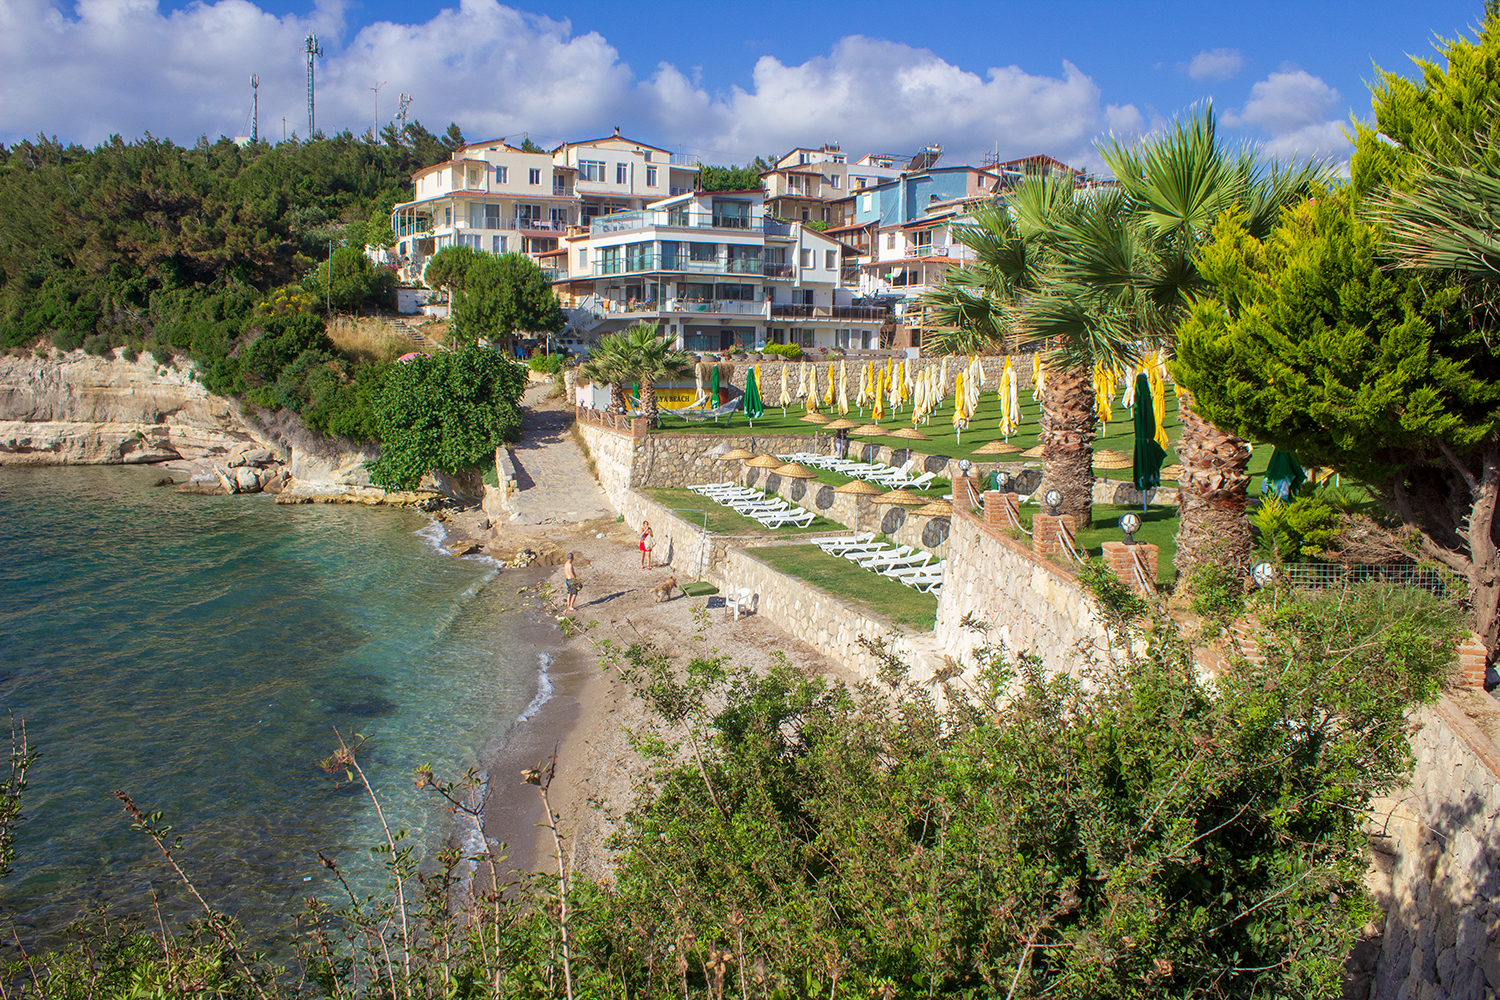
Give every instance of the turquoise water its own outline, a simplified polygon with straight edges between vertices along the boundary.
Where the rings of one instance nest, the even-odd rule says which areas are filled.
[[[154,891],[168,917],[193,914],[153,844],[130,827],[112,793],[122,788],[147,810],[161,810],[183,842],[180,859],[208,901],[258,930],[286,922],[308,896],[332,897],[317,851],[335,858],[371,889],[380,875],[368,848],[379,841],[378,821],[362,787],[336,788],[315,764],[334,747],[333,729],[372,738],[360,758],[394,827],[406,828],[427,855],[451,833],[451,816],[413,786],[412,771],[425,761],[452,775],[475,762],[545,689],[538,652],[522,638],[533,614],[518,609],[517,580],[482,562],[442,556],[423,535],[433,530],[417,513],[339,506],[276,506],[266,497],[200,497],[152,487],[159,471],[120,468],[0,469],[0,711],[22,719],[42,758],[31,774],[15,872],[0,885],[0,914],[13,919],[23,940],[50,937],[95,904],[147,914]]]

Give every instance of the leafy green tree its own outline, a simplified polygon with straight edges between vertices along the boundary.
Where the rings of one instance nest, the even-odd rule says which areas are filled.
[[[391,306],[396,283],[395,274],[386,268],[376,267],[360,248],[342,247],[335,250],[329,260],[322,262],[305,283],[305,287],[316,303],[336,312],[353,312],[367,303]]]
[[[391,366],[380,387],[375,416],[381,447],[380,456],[369,465],[372,481],[388,489],[413,489],[425,474],[437,469],[455,475],[477,468],[492,457],[496,446],[519,435],[521,419],[519,401],[528,381],[525,368],[495,352],[473,346]]]
[[[1215,424],[1295,452],[1303,464],[1327,466],[1371,486],[1383,506],[1420,532],[1424,554],[1468,575],[1478,632],[1493,655],[1496,648],[1500,586],[1500,361],[1460,300],[1459,289],[1416,272],[1387,269],[1378,225],[1358,218],[1346,197],[1326,196],[1287,212],[1281,228],[1265,243],[1252,237],[1237,214],[1224,218],[1199,264],[1215,291],[1196,305],[1181,331],[1176,375]]]
[[[546,153],[545,149],[534,142],[528,136],[523,136],[523,141],[520,147],[520,151],[528,153]]]
[[[470,267],[484,256],[481,252],[465,245],[455,245],[442,248],[430,258],[423,271],[423,278],[428,287],[449,289],[450,295],[463,290]]]
[[[498,255],[481,254],[465,271],[463,287],[453,300],[453,327],[457,337],[470,341],[483,337],[513,338],[518,332],[535,333],[560,331],[565,324],[565,318],[550,283],[534,260],[518,252]]]
[[[750,163],[743,167],[731,165],[727,167],[708,165],[698,162],[699,175],[698,188],[703,191],[725,191],[758,190],[762,187],[760,175],[771,167],[765,158],[758,156]]]

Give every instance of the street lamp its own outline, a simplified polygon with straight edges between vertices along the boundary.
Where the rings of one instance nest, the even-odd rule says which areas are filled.
[[[1047,504],[1049,508],[1048,512],[1050,516],[1058,516],[1057,506],[1062,502],[1063,498],[1062,494],[1058,491],[1054,489],[1047,492],[1044,496],[1044,500]]]

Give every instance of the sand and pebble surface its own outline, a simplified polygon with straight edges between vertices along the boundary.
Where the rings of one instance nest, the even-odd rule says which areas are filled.
[[[544,818],[536,788],[523,783],[522,772],[556,756],[556,774],[549,794],[571,870],[607,878],[611,860],[604,842],[632,802],[634,781],[644,772],[627,734],[647,722],[641,703],[602,663],[594,645],[607,638],[621,648],[644,637],[683,658],[713,652],[756,667],[767,666],[777,650],[809,670],[839,673],[823,656],[755,614],[734,621],[719,601],[674,593],[671,600],[658,604],[650,590],[674,575],[682,583],[692,579],[667,567],[641,568],[637,535],[617,517],[567,430],[572,411],[535,389],[528,392],[525,438],[514,450],[522,487],[516,496],[520,515],[506,525],[488,527],[481,511],[448,512],[444,520],[451,538],[482,540],[490,556],[505,563],[528,548],[535,558],[530,567],[512,571],[519,585],[530,579],[550,585],[548,623],[533,636],[539,652],[550,657],[551,696],[496,744],[483,763],[490,777],[484,810],[484,836],[506,845],[509,868],[556,872],[556,849],[550,832],[537,825]],[[564,607],[561,560],[567,551],[578,553],[574,564],[584,585],[572,617],[579,629],[553,623]],[[708,609],[706,629],[695,618],[694,609]]]

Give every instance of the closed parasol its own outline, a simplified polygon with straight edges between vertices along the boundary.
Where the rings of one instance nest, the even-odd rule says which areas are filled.
[[[1143,372],[1137,375],[1135,382],[1133,416],[1134,439],[1133,481],[1137,490],[1144,492],[1160,485],[1162,463],[1166,456],[1166,452],[1156,439],[1158,423],[1154,410],[1154,402],[1150,376]]]
[[[719,408],[722,404],[720,384],[720,375],[719,366],[715,364],[712,371],[710,392],[711,392],[713,406],[715,409]]]
[[[753,420],[762,417],[764,410],[763,403],[759,389],[757,375],[757,366],[748,368],[746,376],[746,384],[742,406],[746,416],[753,427]]]

